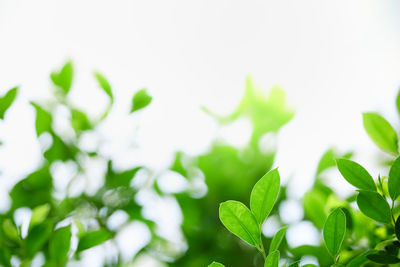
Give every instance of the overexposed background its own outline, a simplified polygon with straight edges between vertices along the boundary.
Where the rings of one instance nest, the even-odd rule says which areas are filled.
[[[107,98],[99,91],[91,72],[98,70],[105,74],[113,87],[116,100],[113,123],[104,126],[104,133],[110,141],[107,152],[119,162],[121,168],[140,162],[161,170],[171,162],[173,151],[181,149],[193,154],[203,151],[216,134],[223,134],[230,143],[243,144],[249,136],[245,121],[221,133],[217,132],[216,124],[199,109],[202,104],[223,115],[232,111],[242,96],[245,77],[250,74],[256,83],[267,90],[274,85],[280,85],[287,93],[289,101],[296,111],[295,119],[280,132],[278,140],[278,154],[276,163],[284,177],[294,176],[295,197],[300,197],[310,184],[319,158],[328,147],[335,146],[341,151],[356,150],[356,159],[366,166],[377,155],[381,155],[363,131],[361,113],[365,111],[379,111],[399,130],[400,125],[394,102],[400,82],[400,2],[395,0],[356,0],[352,1],[304,0],[265,1],[259,0],[204,0],[198,1],[182,0],[108,1],[0,0],[0,94],[16,85],[21,85],[18,101],[7,114],[5,121],[0,121],[0,137],[4,144],[0,151],[1,186],[0,199],[7,202],[7,190],[20,178],[37,165],[40,148],[36,140],[33,126],[34,112],[26,101],[43,99],[48,95],[50,86],[49,73],[69,59],[73,60],[76,76],[71,95],[72,102],[96,115],[107,102]],[[124,116],[128,111],[131,97],[135,91],[145,86],[155,99],[148,109],[133,117]],[[133,140],[139,149],[133,154],[124,146]],[[370,170],[376,176],[379,170]]]

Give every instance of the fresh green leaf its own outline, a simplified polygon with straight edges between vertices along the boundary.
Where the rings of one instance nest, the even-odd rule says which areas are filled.
[[[61,70],[57,72],[57,71],[51,73],[50,77],[53,83],[57,86],[62,89],[62,91],[65,95],[69,92],[72,85],[73,77],[74,73],[73,72],[73,67],[72,62],[67,62],[62,68]]]
[[[328,250],[334,259],[339,252],[341,246],[344,239],[346,228],[346,217],[344,212],[340,208],[336,208],[328,217],[324,226],[323,233],[325,243]]]
[[[26,238],[26,249],[27,255],[31,258],[39,251],[48,240],[51,234],[52,230],[52,225],[51,221],[46,221],[33,227],[29,232]]]
[[[322,229],[324,225],[327,215],[325,211],[325,207],[324,206],[325,200],[323,196],[320,192],[316,190],[314,190],[307,192],[304,196],[303,200],[304,204],[304,211],[306,216],[317,228]]]
[[[209,267],[224,267],[224,265],[220,263],[214,261],[213,263],[212,261],[212,263],[207,266]]]
[[[111,101],[112,103],[114,99],[111,86],[106,78],[101,74],[97,72],[94,73],[95,77],[98,82],[100,86],[103,90],[109,97]]]
[[[267,256],[264,267],[277,267],[279,266],[279,262],[280,254],[278,250],[275,250]]]
[[[76,132],[78,133],[84,131],[92,129],[92,125],[89,119],[85,113],[79,110],[75,109],[71,109],[71,125],[75,131]]]
[[[71,226],[69,225],[64,227],[63,227],[56,230],[53,234],[50,240],[49,245],[49,251],[51,259],[61,266],[65,264],[70,247],[71,235]]]
[[[4,119],[4,116],[9,107],[11,106],[15,99],[17,95],[18,87],[17,87],[10,89],[4,96],[0,97],[0,119]]]
[[[367,255],[366,257],[370,260],[377,263],[384,264],[392,264],[399,263],[400,261],[400,259],[394,255],[392,255],[388,253],[385,251],[379,251],[375,253]]]
[[[285,236],[286,231],[288,228],[288,226],[284,226],[279,230],[278,231],[273,238],[270,245],[269,252],[270,253],[278,249]]]
[[[398,157],[394,162],[390,169],[389,174],[388,182],[388,186],[389,194],[393,201],[395,201],[399,195],[400,193],[400,157]]]
[[[385,151],[393,153],[398,155],[398,139],[396,131],[392,127],[389,122],[380,115],[376,113],[369,112],[363,114],[363,121],[364,127],[366,131],[369,136],[375,143],[378,147]]]
[[[258,222],[261,226],[271,211],[277,199],[279,193],[280,185],[280,178],[278,170],[275,169],[270,171],[261,178],[255,185],[251,193],[250,202],[251,211],[252,211]]]
[[[378,222],[386,223],[390,223],[391,219],[390,207],[386,200],[382,196],[376,192],[363,190],[360,190],[357,199],[357,204],[360,209],[362,213]]]
[[[376,191],[376,187],[373,179],[366,169],[357,163],[353,161],[346,159],[338,159],[336,160],[338,168],[343,177],[351,184],[359,189]]]
[[[32,214],[29,226],[29,230],[30,229],[36,225],[42,223],[47,217],[51,207],[50,206],[47,202],[46,204],[41,205],[34,208]]]
[[[254,246],[258,246],[260,242],[260,237],[261,235],[259,226],[255,217],[250,211],[243,203],[236,201],[230,200],[220,204],[219,212],[219,216],[222,223],[228,230],[251,245]]]
[[[376,250],[368,250],[370,251],[366,251],[353,258],[350,262],[347,263],[346,267],[357,267],[362,266],[369,261],[367,257],[368,255],[373,254],[377,252]]]
[[[34,108],[35,108],[36,112],[36,119],[35,123],[37,136],[40,136],[42,133],[47,132],[52,132],[52,115],[47,111],[37,104],[32,102],[31,103]]]
[[[133,97],[132,100],[132,105],[130,113],[132,113],[145,107],[151,103],[152,99],[153,98],[149,95],[148,94],[146,89],[142,89],[138,91],[137,91]]]
[[[14,223],[11,221],[12,220],[8,218],[4,220],[2,226],[4,233],[7,237],[13,241],[15,241],[19,240],[19,235],[18,230]]]
[[[101,244],[102,243],[108,240],[112,237],[111,233],[106,230],[102,229],[101,229],[94,231],[85,233],[79,240],[77,251],[82,251]]]

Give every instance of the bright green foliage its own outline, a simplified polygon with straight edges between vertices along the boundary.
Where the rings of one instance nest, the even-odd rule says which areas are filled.
[[[55,230],[49,242],[49,249],[50,257],[57,265],[61,265],[62,266],[66,263],[67,259],[67,256],[70,249],[71,235],[71,226],[69,225]]]
[[[275,251],[269,254],[265,262],[265,263],[264,267],[278,267],[279,265],[279,261],[280,255],[279,251],[275,250]]]
[[[337,159],[337,165],[340,172],[347,181],[354,186],[360,189],[376,191],[376,187],[374,181],[372,177],[364,167],[353,161],[346,159]]]
[[[112,103],[114,99],[111,86],[108,81],[103,75],[98,72],[95,72],[94,74],[97,81],[98,81],[99,85],[103,90],[109,97],[111,101]]]
[[[250,211],[243,203],[236,201],[230,200],[220,204],[219,214],[221,221],[226,228],[231,232],[239,237],[251,245],[257,247],[260,242],[260,229],[256,220],[254,216]]]
[[[8,219],[8,218],[3,221],[2,228],[6,236],[13,241],[18,241],[19,239],[19,233],[17,228],[11,220],[11,219]]]
[[[224,267],[224,265],[220,263],[216,262],[212,262],[212,263],[207,266],[210,267]]]
[[[280,185],[280,178],[278,170],[274,169],[269,172],[262,177],[256,184],[253,189],[251,193],[250,200],[250,205],[252,213],[254,214],[259,224],[262,224],[268,216],[272,209],[277,199],[279,191]]]
[[[37,104],[32,102],[31,103],[34,108],[35,108],[36,112],[36,118],[35,123],[37,136],[40,136],[42,133],[47,132],[52,132],[52,117],[50,113]]]
[[[323,231],[324,240],[327,248],[329,252],[335,259],[340,250],[345,235],[346,227],[346,218],[344,213],[339,207],[333,211],[331,213],[328,217],[325,223]]]
[[[77,249],[78,251],[82,251],[98,245],[108,240],[112,237],[111,233],[103,229],[99,229],[101,230],[97,230],[85,233],[79,238],[78,248]]]
[[[11,106],[15,99],[17,95],[18,87],[17,87],[10,89],[4,96],[0,97],[0,119],[4,119],[4,116],[9,107]]]
[[[270,253],[274,251],[279,249],[279,247],[283,240],[285,236],[286,232],[286,231],[288,228],[288,226],[285,226],[278,230],[278,231],[273,238],[270,245],[269,252]]]
[[[141,109],[147,106],[151,103],[152,99],[152,97],[148,95],[147,90],[145,89],[141,89],[135,93],[132,99],[131,113],[132,113]]]
[[[51,73],[50,77],[53,83],[62,90],[63,94],[67,95],[71,88],[74,74],[72,62],[67,62],[61,69],[60,71],[55,71]]]
[[[357,199],[357,204],[361,211],[363,213],[367,216],[379,222],[386,223],[390,223],[391,219],[390,213],[391,214],[389,205],[385,199],[381,195],[376,192],[363,190],[360,190]]]
[[[38,224],[42,223],[47,217],[49,213],[51,207],[50,206],[47,202],[46,204],[41,205],[34,208],[33,211],[30,222],[29,227],[29,229],[33,227]]]
[[[378,147],[385,151],[390,152],[394,154],[398,154],[398,138],[396,132],[387,120],[386,120],[380,115],[376,113],[369,112],[363,114],[363,121],[364,127],[369,136],[375,143]]]
[[[396,200],[400,193],[400,157],[398,157],[394,162],[390,169],[388,181],[388,188],[390,196],[394,202],[394,200]]]
[[[367,256],[376,252],[375,250],[369,250],[371,251],[366,251],[353,258],[346,266],[349,267],[357,267],[362,266],[369,261],[367,257]]]

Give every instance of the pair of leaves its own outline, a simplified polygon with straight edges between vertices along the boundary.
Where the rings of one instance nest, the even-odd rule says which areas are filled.
[[[224,226],[231,232],[251,245],[257,247],[260,243],[261,232],[260,230],[262,224],[271,211],[278,196],[280,180],[279,174],[277,169],[274,169],[262,177],[253,188],[250,199],[251,212],[243,203],[236,201],[232,201],[232,200],[221,203],[219,211],[219,217]]]
[[[396,132],[387,120],[380,115],[376,113],[369,112],[363,114],[363,124],[366,131],[370,138],[374,141],[377,146],[383,150],[398,155],[398,137]]]
[[[0,119],[4,119],[4,116],[9,107],[11,106],[16,97],[18,89],[17,87],[11,89],[2,97],[0,97]]]
[[[331,212],[326,221],[324,226],[323,233],[325,243],[328,250],[332,257],[335,259],[340,250],[345,235],[346,229],[346,216],[344,212],[343,212],[341,208],[337,208]]]

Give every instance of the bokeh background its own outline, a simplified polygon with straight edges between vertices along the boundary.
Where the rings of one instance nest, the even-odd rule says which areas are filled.
[[[371,142],[363,131],[361,113],[365,111],[379,111],[396,127],[400,126],[394,110],[394,100],[400,84],[400,2],[395,0],[379,1],[324,1],[298,0],[276,1],[153,1],[38,1],[0,0],[0,91],[3,95],[10,87],[20,85],[19,98],[9,111],[5,120],[0,122],[0,137],[3,144],[0,149],[0,210],[5,211],[12,205],[8,193],[16,182],[34,170],[41,163],[41,147],[37,139],[34,126],[35,114],[27,100],[41,101],[51,95],[49,73],[71,59],[75,68],[74,85],[69,97],[71,103],[93,116],[100,113],[108,104],[106,95],[99,93],[92,71],[101,71],[108,79],[115,95],[114,108],[107,119],[98,130],[100,136],[106,140],[101,152],[119,169],[126,169],[136,165],[146,165],[153,173],[160,174],[170,167],[178,150],[194,157],[208,152],[217,138],[237,148],[245,148],[252,135],[249,119],[242,118],[222,127],[200,107],[205,107],[218,114],[231,114],[243,96],[246,78],[250,75],[255,84],[266,91],[277,84],[286,92],[288,104],[295,112],[294,118],[276,134],[269,135],[264,141],[278,151],[273,166],[278,166],[284,183],[291,180],[286,192],[294,200],[288,206],[289,212],[297,212],[298,201],[312,185],[317,163],[324,151],[333,146],[343,153],[352,150],[357,151],[355,158],[365,165],[374,166],[375,159],[385,157]],[[150,107],[134,116],[128,116],[132,94],[144,86],[153,97]],[[179,225],[182,220],[177,202],[162,200],[158,213],[168,225]],[[308,225],[296,225],[310,234],[287,237],[292,246],[318,242],[318,237]],[[99,250],[87,252],[88,266],[100,266],[102,261]],[[338,188],[338,194],[346,195],[346,183],[335,180],[331,185]],[[180,187],[179,179],[168,180],[166,187],[173,191]],[[143,240],[149,237],[139,227],[131,231]],[[128,246],[140,248],[142,240],[132,245],[129,239],[124,241]],[[180,235],[168,226],[166,231],[175,238]],[[95,190],[100,184],[94,179],[89,185]],[[95,177],[100,165],[91,165]],[[64,130],[62,121],[54,127]],[[83,143],[90,147],[92,137]],[[170,208],[165,212],[162,205],[166,205]],[[370,169],[375,176],[379,170]]]

